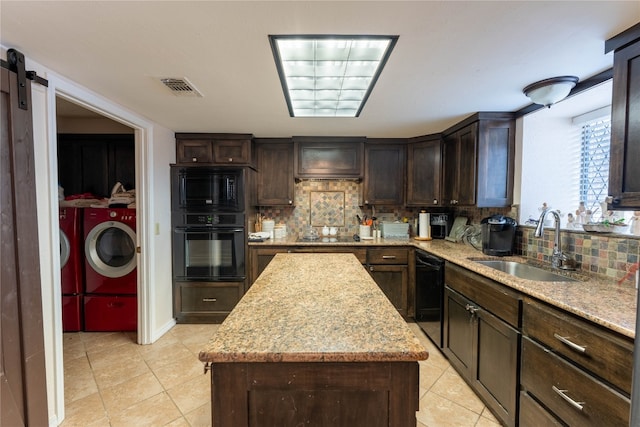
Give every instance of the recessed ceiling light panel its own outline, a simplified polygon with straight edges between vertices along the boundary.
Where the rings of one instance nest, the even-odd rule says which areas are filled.
[[[330,35],[270,35],[269,39],[291,117],[358,117],[397,41],[398,36],[352,36]]]

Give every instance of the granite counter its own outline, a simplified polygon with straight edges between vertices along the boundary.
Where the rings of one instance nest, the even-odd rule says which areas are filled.
[[[421,249],[517,290],[525,294],[543,301],[631,338],[635,338],[635,325],[637,298],[637,290],[627,282],[619,285],[615,280],[598,276],[573,273],[573,277],[579,280],[575,282],[544,282],[522,279],[477,263],[472,260],[483,258],[492,258],[468,245],[441,240],[419,241],[412,239],[378,239],[346,243],[298,242],[294,236],[288,238],[269,240],[262,243],[250,243],[250,247],[302,246],[372,247],[377,246],[405,246]],[[514,256],[500,258],[532,264],[532,260],[521,257]]]

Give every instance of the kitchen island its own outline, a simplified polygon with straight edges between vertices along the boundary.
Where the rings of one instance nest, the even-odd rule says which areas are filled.
[[[401,317],[353,254],[278,254],[256,281],[224,322],[199,356],[201,361],[210,364],[212,375],[212,426],[373,426],[415,426],[419,395],[419,374],[418,361],[427,359],[428,355]]]

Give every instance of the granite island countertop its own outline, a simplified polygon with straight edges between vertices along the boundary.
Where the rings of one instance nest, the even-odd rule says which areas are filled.
[[[284,239],[270,239],[261,243],[249,243],[250,248],[257,247],[292,246],[343,246],[364,247],[387,246],[408,246],[421,249],[510,287],[532,297],[536,298],[633,339],[635,335],[636,308],[638,292],[629,282],[618,284],[615,280],[581,273],[572,275],[579,281],[571,282],[546,282],[522,279],[477,263],[472,260],[479,259],[499,258],[488,256],[468,245],[441,240],[419,241],[412,239],[378,239],[348,242],[299,242],[294,235]],[[529,259],[517,256],[500,258],[507,260],[513,260],[526,263],[533,263]]]
[[[277,254],[222,324],[199,356],[202,362],[222,363],[229,362],[377,362],[426,360],[428,354],[406,323],[353,254],[312,254]]]

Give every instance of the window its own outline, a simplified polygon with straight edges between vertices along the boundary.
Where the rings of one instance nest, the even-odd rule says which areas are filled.
[[[586,209],[596,213],[600,208],[600,202],[603,202],[608,193],[609,161],[610,139],[611,124],[610,115],[590,120],[582,124],[580,137],[581,143],[580,186],[580,200],[583,201]]]

